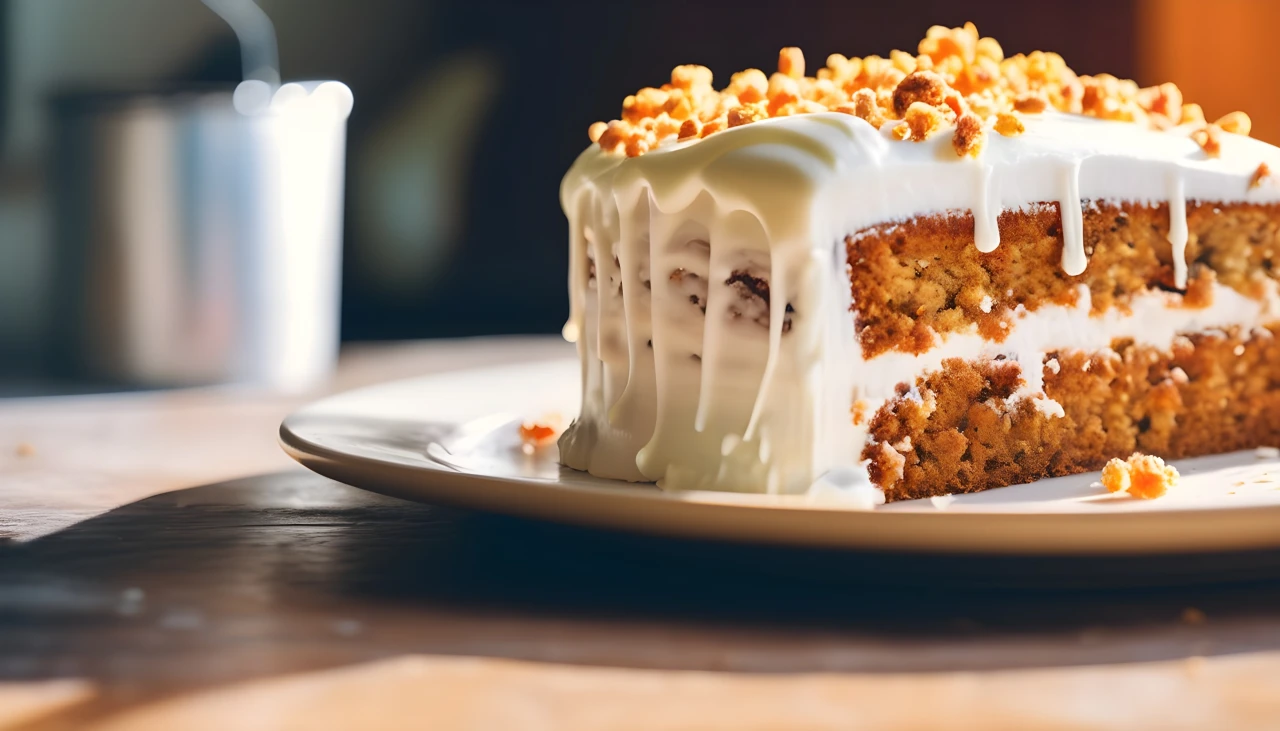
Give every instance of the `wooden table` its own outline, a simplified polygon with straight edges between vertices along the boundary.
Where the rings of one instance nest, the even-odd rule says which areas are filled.
[[[985,589],[869,574],[814,571],[811,556],[635,537],[469,513],[380,497],[304,472],[280,453],[273,439],[280,417],[307,399],[216,388],[200,391],[18,401],[0,404],[0,533],[10,540],[0,547],[0,728],[96,728],[769,729],[985,729],[1280,728],[1280,585],[1273,583],[1099,591]],[[511,360],[517,340],[478,341],[360,348],[347,353],[332,390],[398,377]],[[566,355],[563,343],[537,338],[520,342],[519,358],[540,359]]]

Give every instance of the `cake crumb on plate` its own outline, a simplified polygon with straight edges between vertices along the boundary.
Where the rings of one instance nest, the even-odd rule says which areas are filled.
[[[1110,492],[1128,492],[1131,496],[1143,499],[1154,499],[1162,496],[1177,482],[1179,475],[1176,469],[1158,457],[1135,452],[1126,461],[1114,457],[1104,466],[1101,476],[1101,483]]]
[[[554,442],[561,430],[561,416],[553,414],[548,414],[537,420],[523,422],[519,428],[519,433],[523,450],[527,453],[531,453]]]

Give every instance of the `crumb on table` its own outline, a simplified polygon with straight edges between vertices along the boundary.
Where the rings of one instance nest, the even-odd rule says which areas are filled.
[[[16,456],[22,458],[35,456],[36,451],[35,446],[28,442],[19,442],[15,449]]]
[[[1110,492],[1128,492],[1131,496],[1143,499],[1151,499],[1163,496],[1177,481],[1179,477],[1177,470],[1158,457],[1134,452],[1127,460],[1111,459],[1102,470],[1101,483]]]

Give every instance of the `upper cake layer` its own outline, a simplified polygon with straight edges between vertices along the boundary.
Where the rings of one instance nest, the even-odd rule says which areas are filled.
[[[625,207],[646,196],[665,215],[688,209],[699,196],[708,195],[722,211],[743,210],[757,218],[774,243],[798,237],[822,251],[842,237],[865,228],[953,210],[974,211],[976,246],[985,253],[999,246],[998,213],[1038,202],[1055,202],[1061,205],[1064,232],[1063,269],[1075,276],[1088,265],[1080,224],[1082,199],[1170,203],[1170,236],[1175,250],[1176,286],[1185,286],[1186,265],[1177,254],[1186,246],[1185,201],[1268,202],[1280,200],[1280,184],[1269,172],[1280,169],[1280,149],[1237,134],[1222,134],[1216,155],[1210,156],[1191,137],[1132,124],[1050,112],[1027,119],[1024,132],[1013,138],[994,134],[977,158],[957,158],[945,137],[937,136],[913,145],[896,141],[894,131],[908,122],[891,122],[878,130],[859,118],[836,113],[818,113],[762,121],[701,140],[673,141],[635,159],[591,147],[584,151],[561,184],[561,203],[572,219],[576,198],[588,192]]]

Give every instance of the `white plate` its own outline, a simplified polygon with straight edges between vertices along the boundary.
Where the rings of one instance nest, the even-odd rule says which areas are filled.
[[[287,417],[280,429],[281,443],[290,455],[315,472],[365,489],[407,499],[592,526],[673,536],[802,546],[922,552],[1062,555],[1186,553],[1280,548],[1280,459],[1251,451],[1176,462],[1183,480],[1162,499],[1142,500],[1108,494],[1095,485],[1097,472],[960,496],[942,510],[927,500],[893,503],[870,512],[803,497],[704,492],[666,493],[653,486],[600,479],[558,466],[554,446],[532,457],[521,452],[516,427],[519,419],[559,413],[567,419],[577,412],[579,368],[577,361],[558,361],[461,372],[390,383],[333,396],[310,405]]]

